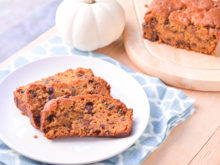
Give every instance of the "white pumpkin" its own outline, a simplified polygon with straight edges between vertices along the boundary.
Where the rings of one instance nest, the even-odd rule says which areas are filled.
[[[56,24],[58,31],[65,41],[70,45],[80,50],[87,51],[91,51],[108,45],[119,38],[123,31],[125,24],[125,15],[123,10],[119,3],[115,0],[64,0],[60,5],[57,10],[56,17]]]

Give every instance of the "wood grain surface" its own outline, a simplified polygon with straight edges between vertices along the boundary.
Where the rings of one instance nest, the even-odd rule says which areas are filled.
[[[212,164],[210,165],[220,164],[220,154],[219,156],[220,148],[220,127],[218,127],[214,134],[213,134],[207,142],[198,153],[190,163],[190,165],[203,165]]]

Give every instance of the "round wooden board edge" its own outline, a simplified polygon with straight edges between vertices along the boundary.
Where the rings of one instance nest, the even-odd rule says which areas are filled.
[[[169,72],[165,69],[158,68],[153,65],[155,61],[159,60],[150,54],[149,51],[145,47],[142,41],[142,37],[137,33],[140,33],[139,28],[139,24],[134,5],[134,0],[130,0],[125,6],[126,18],[126,26],[123,34],[123,38],[126,52],[127,52],[128,56],[133,63],[144,73],[149,75],[158,77],[167,84],[180,88],[202,91],[220,91],[220,76],[219,77],[216,75],[220,75],[220,71],[218,70],[207,70],[207,76],[213,75],[212,78],[208,79],[205,76],[198,78],[197,74],[189,76],[184,75],[184,71],[187,69],[193,73],[199,72],[189,68],[186,68],[175,65],[176,69],[183,72],[177,72],[175,73],[169,69]],[[130,35],[135,32],[138,35]],[[145,63],[144,65],[140,65],[140,63]],[[170,65],[164,63],[162,65]],[[158,62],[161,63],[161,61]]]

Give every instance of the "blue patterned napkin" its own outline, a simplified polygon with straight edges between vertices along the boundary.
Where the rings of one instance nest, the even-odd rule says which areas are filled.
[[[140,164],[148,155],[156,149],[162,144],[169,134],[173,127],[177,125],[189,117],[194,111],[193,104],[194,104],[194,100],[188,97],[181,91],[167,86],[157,78],[149,76],[139,73],[135,72],[116,61],[104,55],[99,54],[92,52],[83,52],[67,47],[63,42],[60,37],[55,35],[51,38],[37,46],[32,49],[32,50],[21,55],[15,59],[5,68],[0,68],[0,79],[1,81],[4,77],[17,68],[29,62],[51,56],[71,55],[69,56],[75,55],[90,56],[104,60],[113,64],[119,67],[127,72],[132,76],[138,81],[145,91],[149,99],[150,105],[150,117],[148,125],[143,134],[131,147],[122,153],[109,159],[95,164],[104,165],[111,165],[115,164],[126,165]],[[28,165],[34,164],[39,165],[44,163],[37,162],[20,155],[9,148],[2,142],[0,140],[0,163],[8,164],[15,165],[13,164]]]

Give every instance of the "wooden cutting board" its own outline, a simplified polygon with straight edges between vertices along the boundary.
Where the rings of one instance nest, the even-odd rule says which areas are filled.
[[[142,38],[142,24],[145,13],[147,10],[144,6],[145,4],[150,3],[149,0],[129,0],[124,7],[126,12],[126,16],[127,22],[123,37],[124,39],[125,48],[129,57],[134,64],[142,71],[147,74],[152,75],[158,77],[166,83],[177,87],[195,90],[208,91],[220,91],[220,55],[218,53],[216,57],[194,52],[176,48],[170,46],[165,44],[159,44],[156,42],[152,42]]]

